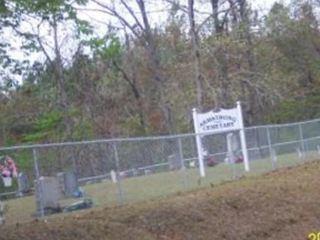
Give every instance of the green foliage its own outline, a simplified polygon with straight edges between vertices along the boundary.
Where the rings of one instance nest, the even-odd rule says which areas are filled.
[[[94,38],[90,39],[87,43],[92,49],[96,55],[100,56],[102,59],[107,60],[118,59],[121,55],[122,51],[122,46],[119,38],[113,35],[111,35],[106,38]]]
[[[69,108],[69,111],[64,113],[55,110],[45,113],[37,118],[32,130],[31,129],[28,133],[24,135],[23,140],[24,142],[33,143],[40,142],[57,141],[61,141],[65,136],[64,130],[65,126],[63,121],[66,116],[70,119],[74,119],[74,123],[71,136],[72,140],[81,140],[91,138],[93,137],[93,130],[89,121],[85,119],[82,119],[80,109],[73,108]]]
[[[72,140],[79,140],[92,139],[94,136],[93,131],[92,124],[89,120],[82,116],[82,113],[80,108],[72,107],[68,109],[68,113],[66,113],[70,119],[73,119],[74,125],[72,131]]]
[[[3,14],[7,12],[7,9],[5,0],[0,0],[0,14]]]
[[[124,121],[120,123],[121,129],[123,129],[123,131],[127,133],[128,136],[143,136],[147,134],[149,134],[151,133],[147,131],[149,130],[144,128],[143,127],[141,124],[140,119],[138,115],[134,115],[136,116],[133,116],[124,120]]]
[[[0,2],[0,35],[5,28],[13,29],[21,42],[20,49],[28,55],[24,61],[18,61],[10,56],[11,40],[0,42],[0,63],[5,70],[0,72],[2,77],[1,90],[6,90],[10,99],[0,109],[0,119],[8,136],[4,137],[6,143],[57,141],[93,138],[181,132],[188,132],[192,130],[192,119],[190,111],[194,106],[198,91],[195,81],[193,54],[190,40],[188,34],[189,23],[186,15],[180,12],[178,6],[172,6],[172,12],[167,22],[151,29],[149,36],[139,24],[127,28],[125,35],[109,24],[103,37],[94,37],[90,22],[78,18],[76,7],[88,1],[52,0],[9,0]],[[200,68],[203,79],[203,111],[222,103],[229,107],[237,100],[241,100],[245,104],[243,108],[252,125],[264,120],[269,123],[289,122],[319,117],[320,56],[320,33],[315,14],[319,10],[303,1],[297,6],[285,6],[276,2],[268,15],[263,18],[252,17],[253,12],[248,9],[248,16],[239,10],[239,4],[231,11],[226,11],[225,16],[228,25],[218,36],[215,32],[214,19],[209,19],[199,32],[199,42]],[[46,62],[31,63],[34,52],[44,52],[38,38],[43,38],[45,32],[30,31],[22,27],[30,18],[46,30],[51,29],[50,39],[44,38],[44,45],[49,56]],[[66,28],[68,36],[72,36],[76,39],[77,47],[67,43],[62,46],[50,46],[53,41],[52,35],[57,31],[58,38],[63,36]],[[22,84],[16,82],[6,72],[20,74],[23,80]],[[261,26],[259,34],[253,30]],[[68,56],[73,50],[75,55]]]
[[[75,10],[72,6],[72,4],[84,4],[88,1],[84,0],[78,0],[74,1],[66,0],[14,0],[15,6],[16,7],[15,12],[19,9],[23,11],[28,12],[35,13],[43,15],[44,18],[48,17],[49,15],[55,13],[55,14],[60,13],[60,17],[63,18],[62,12],[67,12],[69,17],[74,17],[76,14]]]
[[[278,123],[293,122],[312,119],[316,118],[320,118],[320,93],[318,89],[317,90],[304,97],[282,101],[280,104],[276,105],[271,113],[266,117],[266,121],[270,123]]]
[[[50,139],[50,137],[54,137],[60,131],[57,128],[62,121],[62,115],[61,113],[56,111],[52,111],[44,114],[38,119],[37,120],[35,124],[34,131],[31,133],[25,135],[23,139],[24,142],[39,142],[43,140]]]
[[[78,38],[80,38],[81,34],[88,35],[92,34],[93,33],[93,29],[89,22],[84,20],[81,20],[77,18],[76,17],[75,21],[77,28],[78,34]]]

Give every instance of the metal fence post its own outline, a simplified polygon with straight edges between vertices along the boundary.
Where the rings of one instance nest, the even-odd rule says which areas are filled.
[[[120,168],[118,152],[116,143],[113,143],[114,155],[115,153],[116,169],[117,183],[118,197],[118,202],[121,206],[124,202],[124,198],[122,186],[121,181],[121,177],[119,172],[119,168]]]
[[[37,195],[36,198],[36,205],[38,200],[39,202],[40,210],[40,217],[44,217],[44,212],[43,199],[42,194],[43,188],[42,184],[40,180],[40,173],[38,163],[38,159],[37,152],[35,148],[33,148],[33,153],[34,167],[36,178],[36,183],[38,190],[38,195],[39,199],[37,199]]]
[[[232,167],[232,178],[233,180],[237,179],[237,174],[236,167],[235,163],[236,165],[234,153],[235,152],[231,151],[230,155]]]
[[[71,159],[72,157],[72,161],[73,171],[76,175],[77,179],[79,178],[79,174],[77,166],[76,153],[76,146],[72,146],[72,151],[73,153]]]
[[[302,124],[300,123],[298,124],[299,130],[299,135],[300,143],[302,151],[302,157],[304,160],[306,155],[305,148],[304,139],[303,135]]]
[[[270,157],[272,166],[272,169],[275,170],[276,168],[276,163],[273,150],[271,138],[270,133],[268,125],[266,128],[267,132],[267,137],[269,152]]]
[[[309,154],[309,146],[308,142],[309,138],[306,136],[304,135],[308,135],[307,132],[309,131],[304,131],[303,125],[305,125],[301,123],[301,130],[303,138],[304,148],[306,154],[306,156],[308,152]]]
[[[183,184],[185,189],[189,188],[188,187],[187,175],[185,166],[184,161],[182,145],[181,138],[178,138],[178,142],[179,156],[181,163],[181,169],[183,176]]]

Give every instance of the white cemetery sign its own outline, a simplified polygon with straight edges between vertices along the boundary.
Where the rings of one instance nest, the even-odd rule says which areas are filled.
[[[244,161],[245,170],[250,171],[246,143],[244,128],[242,113],[241,105],[239,101],[237,103],[237,107],[232,109],[221,109],[218,111],[211,111],[204,113],[198,113],[196,109],[193,109],[193,113],[194,127],[196,135],[196,140],[200,173],[200,177],[205,177],[205,171],[203,155],[204,156],[201,140],[201,136],[208,135],[219,133],[234,131],[239,131],[240,135],[241,145]]]

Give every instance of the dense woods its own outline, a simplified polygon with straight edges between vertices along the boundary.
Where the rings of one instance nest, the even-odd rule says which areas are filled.
[[[320,117],[320,38],[319,19],[320,1],[294,0],[288,6],[276,2],[269,11],[254,10],[248,0],[165,0],[159,1],[143,0],[74,0],[1,0],[0,5],[0,60],[1,64],[0,121],[0,145],[7,145],[36,142],[49,142],[103,138],[183,133],[192,131],[191,108],[196,107],[204,111],[212,108],[231,107],[238,100],[242,101],[246,125],[269,123],[289,122]],[[97,21],[85,19],[86,15],[93,16],[98,15],[101,28],[97,29]]]

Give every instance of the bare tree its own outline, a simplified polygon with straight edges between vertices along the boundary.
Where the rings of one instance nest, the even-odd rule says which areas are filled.
[[[170,105],[165,102],[164,97],[164,86],[166,79],[161,69],[160,56],[156,43],[155,35],[151,27],[144,0],[135,0],[136,5],[138,9],[138,14],[128,2],[129,1],[123,0],[119,0],[118,4],[127,11],[121,11],[116,7],[116,3],[111,4],[107,4],[101,0],[91,0],[103,9],[102,11],[107,14],[114,17],[126,28],[130,30],[133,35],[140,43],[144,48],[148,56],[147,66],[152,74],[152,78],[154,83],[154,86],[150,94],[154,96],[151,99],[153,106],[159,106],[162,112],[165,119],[166,128],[170,131],[172,128],[171,112]],[[124,79],[125,79],[130,85],[134,95],[137,96],[135,88],[132,88],[132,81],[128,82],[128,78],[126,79],[124,74]],[[130,15],[132,21],[127,20]]]

